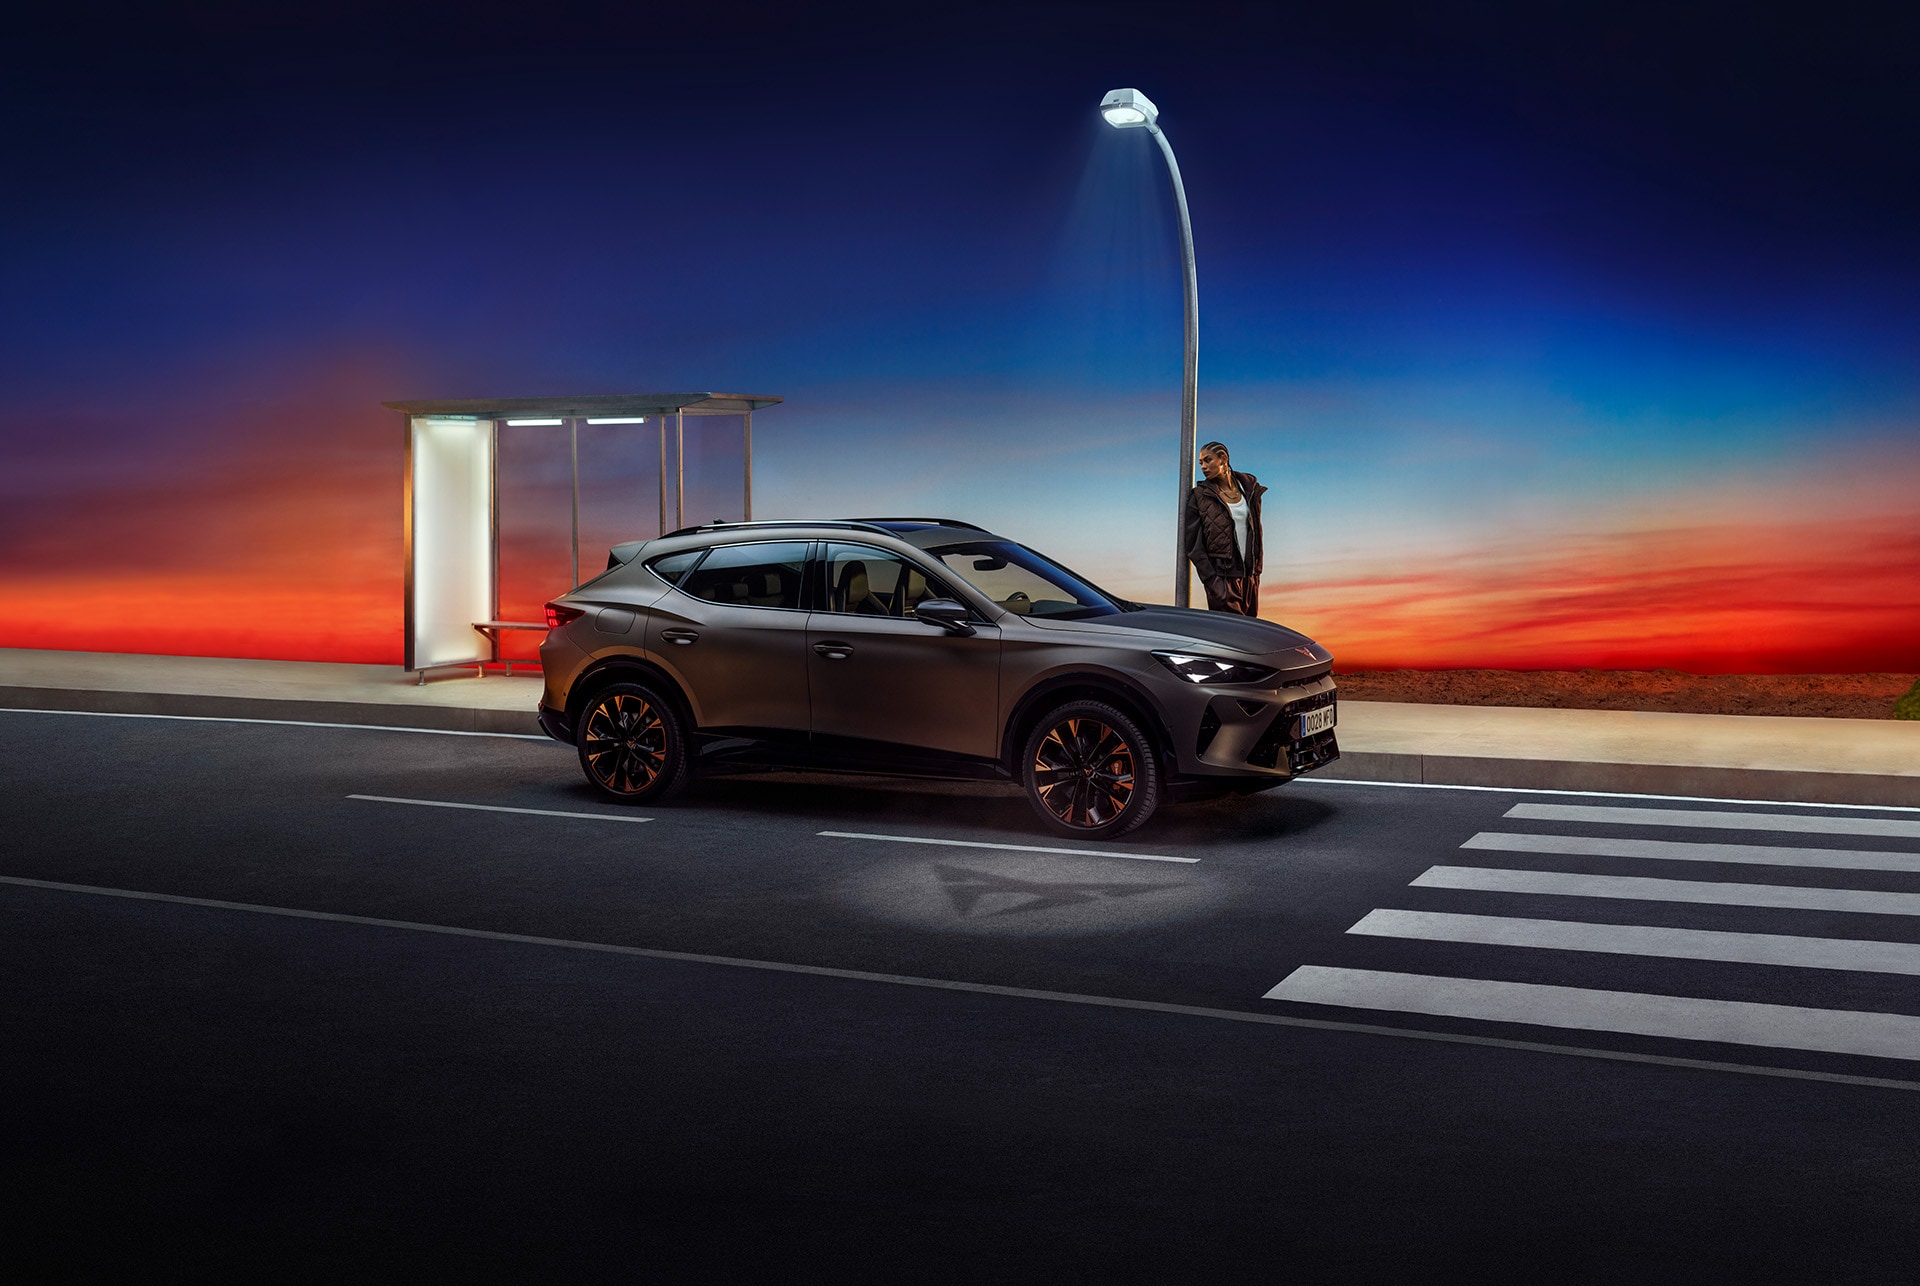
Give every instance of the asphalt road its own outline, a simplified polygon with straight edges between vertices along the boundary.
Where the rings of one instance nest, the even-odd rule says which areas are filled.
[[[0,1200],[9,1258],[76,1277],[474,1278],[1053,1281],[1427,1278],[1879,1280],[1910,1277],[1920,1152],[1920,814],[1305,782],[1263,796],[1172,808],[1122,844],[1074,845],[1041,832],[1020,796],[994,788],[779,778],[713,779],[672,807],[624,811],[592,797],[565,747],[505,737],[21,712],[0,714]]]

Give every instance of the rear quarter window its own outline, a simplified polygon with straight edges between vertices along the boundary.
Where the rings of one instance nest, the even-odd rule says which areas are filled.
[[[688,571],[693,568],[709,550],[703,549],[694,549],[660,556],[648,562],[646,566],[657,577],[677,587]]]

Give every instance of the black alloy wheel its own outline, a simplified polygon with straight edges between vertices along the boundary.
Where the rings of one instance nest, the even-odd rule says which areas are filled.
[[[1115,838],[1140,826],[1154,813],[1160,797],[1160,770],[1151,742],[1129,716],[1112,706],[1096,701],[1075,701],[1048,713],[1030,734],[1024,751],[1022,778],[1030,800],[1040,817],[1059,833],[1084,839]]]
[[[646,685],[620,682],[593,694],[582,713],[576,735],[580,761],[588,781],[604,796],[626,804],[661,800],[680,789],[689,774],[686,741],[679,718],[672,704]]]

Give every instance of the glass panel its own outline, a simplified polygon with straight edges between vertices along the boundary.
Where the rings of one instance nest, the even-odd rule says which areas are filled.
[[[744,417],[739,415],[689,415],[684,416],[685,464],[685,524],[689,526],[722,521],[738,521],[743,516],[744,446]],[[669,521],[672,517],[674,479],[669,478]],[[673,426],[669,420],[669,454],[673,447]]]
[[[574,587],[571,560],[571,470],[568,429],[565,424],[511,424],[501,422],[497,437],[499,553],[498,613],[501,619],[522,622],[543,621],[543,604]],[[507,631],[501,639],[502,657],[517,660],[536,659],[541,636],[537,631]],[[605,558],[604,549],[583,555],[582,576],[591,576]]]
[[[918,604],[933,598],[952,598],[952,590],[900,556],[869,546],[834,543],[828,546],[827,561],[828,610],[841,613],[909,618]]]
[[[692,568],[707,551],[706,549],[695,549],[667,555],[654,559],[646,565],[656,576],[676,586],[688,570]]]
[[[982,541],[942,546],[930,551],[957,575],[1013,614],[1075,620],[1120,612],[1119,604],[1063,567],[1019,545],[1003,541]]]
[[[658,525],[660,485],[659,426],[657,415],[642,423],[594,424],[583,418],[578,422],[581,499],[581,553],[583,572],[590,559],[596,563],[604,561],[612,544],[666,534]]]
[[[743,606],[796,609],[800,607],[802,578],[808,542],[768,542],[717,547],[680,585],[681,591],[706,601]]]

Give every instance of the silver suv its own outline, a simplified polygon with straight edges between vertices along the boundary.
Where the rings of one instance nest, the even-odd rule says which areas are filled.
[[[1226,614],[1132,603],[1107,593],[1041,554],[972,525],[948,519],[881,518],[707,525],[613,548],[606,572],[548,605],[541,726],[577,750],[586,777],[602,795],[625,802],[659,801],[681,787],[696,768],[723,763],[1020,781],[1041,820],[1058,832],[1085,839],[1119,836],[1147,821],[1163,798],[1265,790],[1337,759],[1331,654],[1308,638],[1273,623]]]

